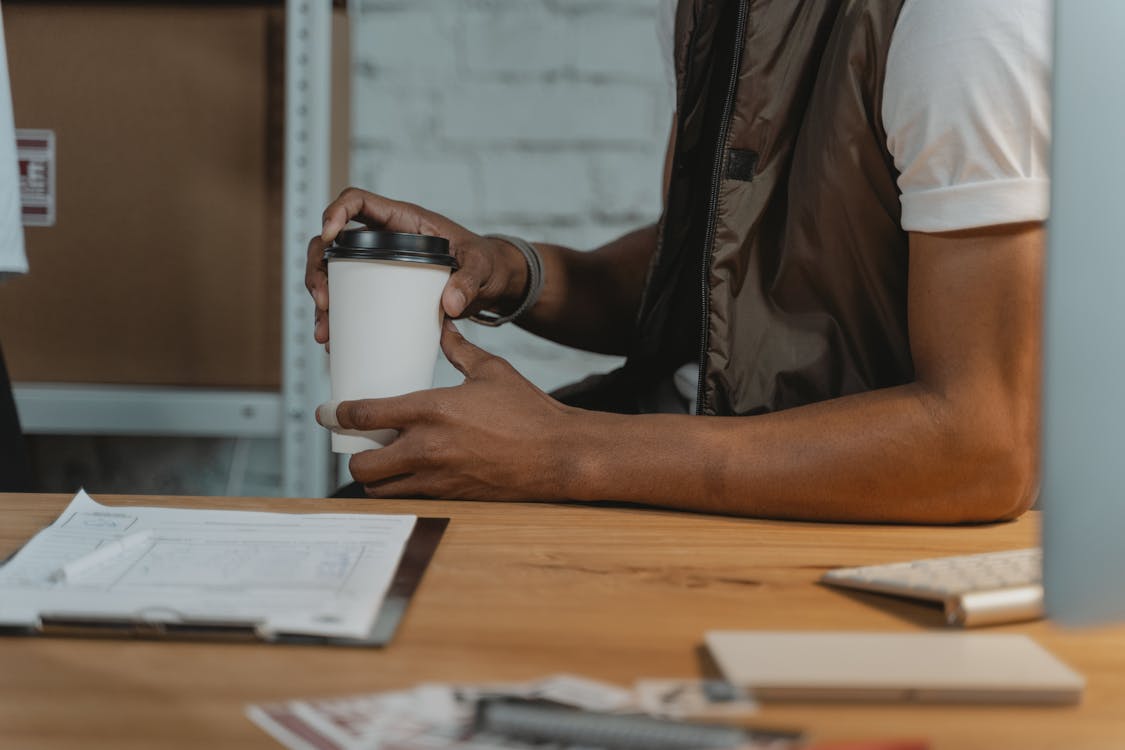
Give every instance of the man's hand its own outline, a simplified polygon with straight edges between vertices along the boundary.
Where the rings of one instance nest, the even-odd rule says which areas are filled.
[[[517,307],[527,284],[526,262],[518,250],[502,240],[481,237],[445,217],[415,205],[392,200],[355,188],[348,188],[324,210],[322,235],[311,238],[308,248],[305,283],[315,303],[315,341],[326,344],[329,339],[329,298],[324,251],[350,221],[357,220],[382,230],[437,236],[449,240],[451,253],[458,261],[459,267],[450,277],[442,296],[442,307],[447,315],[454,318],[466,317],[486,308],[500,312]]]
[[[525,500],[561,499],[566,496],[563,475],[568,458],[552,435],[563,434],[561,422],[574,412],[545,394],[516,372],[507,361],[486,352],[465,340],[451,321],[445,321],[441,345],[449,361],[466,376],[461,386],[417,392],[397,397],[340,402],[333,410],[330,404],[317,409],[317,420],[327,427],[363,430],[398,429],[399,437],[386,447],[353,455],[349,467],[354,478],[363,484],[369,497],[400,497],[423,496],[464,499]]]

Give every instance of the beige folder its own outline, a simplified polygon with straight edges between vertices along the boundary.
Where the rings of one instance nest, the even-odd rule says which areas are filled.
[[[750,690],[757,700],[915,701],[919,702],[1067,704],[1079,702],[1086,681],[1027,636],[1006,634],[938,633],[712,631],[705,634],[705,643],[727,681]]]

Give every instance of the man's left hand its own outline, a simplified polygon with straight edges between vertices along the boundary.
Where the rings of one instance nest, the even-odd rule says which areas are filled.
[[[440,344],[447,358],[466,378],[462,385],[416,392],[395,397],[340,402],[333,411],[329,403],[317,409],[317,420],[326,427],[360,430],[397,429],[400,436],[387,447],[355,454],[348,463],[353,478],[364,485],[367,496],[388,498],[425,496],[455,499],[514,500],[555,500],[564,497],[567,461],[558,436],[564,434],[566,420],[575,410],[558,403],[519,374],[507,361],[482,350],[465,339],[450,320],[445,321]]]

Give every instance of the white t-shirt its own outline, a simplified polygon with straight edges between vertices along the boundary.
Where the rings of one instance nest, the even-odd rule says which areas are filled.
[[[28,270],[22,229],[19,178],[13,117],[2,14],[0,17],[0,281],[12,274],[23,273]]]
[[[1047,219],[1049,204],[1049,153],[1051,36],[1052,0],[905,0],[892,36],[885,73],[882,112],[888,147],[899,173],[903,230],[933,233]],[[689,412],[694,414],[699,365],[690,362],[676,371],[673,381]],[[672,53],[675,0],[663,0],[658,31],[673,81]]]

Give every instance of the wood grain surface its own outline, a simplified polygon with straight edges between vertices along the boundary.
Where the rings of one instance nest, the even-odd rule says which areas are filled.
[[[637,678],[698,676],[708,668],[699,647],[707,629],[868,630],[905,631],[943,627],[939,610],[875,595],[843,593],[814,583],[830,567],[1033,546],[1039,537],[1037,513],[1008,524],[947,528],[771,522],[635,508],[456,502],[104,496],[96,499],[111,504],[312,512],[401,512],[451,517],[451,523],[393,644],[384,650],[246,644],[0,637],[0,748],[271,748],[279,746],[243,716],[246,703],[301,697],[326,697],[407,687],[422,681],[481,681],[527,679],[565,671],[629,685]],[[815,739],[926,738],[939,750],[1125,748],[1125,627],[1069,631],[1040,622],[990,628],[989,632],[1025,632],[1088,678],[1084,702],[1073,707],[1019,707],[801,704],[767,705],[754,720],[757,724],[803,728]],[[0,495],[0,558],[14,551],[67,505],[66,495]]]

